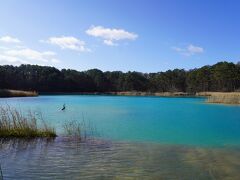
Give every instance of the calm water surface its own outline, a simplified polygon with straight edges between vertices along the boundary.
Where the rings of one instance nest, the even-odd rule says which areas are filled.
[[[233,106],[205,104],[203,98],[171,98],[149,97],[103,96],[71,96],[65,95],[63,96],[45,96],[22,98],[16,98],[0,99],[0,104],[18,107],[23,111],[29,109],[42,113],[46,121],[56,128],[59,135],[63,134],[63,123],[72,120],[82,121],[84,119],[95,127],[98,135],[96,139],[81,143],[74,140],[59,137],[54,140],[39,140],[28,142],[19,140],[5,141],[1,143],[0,159],[5,179],[44,179],[48,178],[67,179],[138,179],[142,177],[146,179],[228,179],[238,179],[240,175],[240,106]],[[65,111],[60,110],[64,102],[67,106]]]

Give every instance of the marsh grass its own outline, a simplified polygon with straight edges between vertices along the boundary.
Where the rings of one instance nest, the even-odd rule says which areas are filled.
[[[213,103],[230,104],[240,104],[240,92],[206,92],[205,95],[206,96],[208,97],[207,100],[208,103]]]
[[[35,91],[28,91],[14,90],[0,89],[0,97],[23,97],[34,96],[38,96],[38,93]]]
[[[41,113],[37,115],[31,111],[29,110],[27,114],[28,115],[23,115],[23,113],[19,110],[15,108],[13,108],[7,105],[8,106],[0,106],[0,138],[9,138],[14,137],[21,138],[25,138],[46,137],[56,137],[56,133],[54,129],[54,128],[49,127],[44,121],[42,117]]]
[[[149,92],[133,91],[124,91],[120,92],[108,92],[105,94],[116,95],[133,96],[152,96],[169,97],[180,97],[191,96],[195,95],[193,93],[181,92]]]
[[[85,141],[85,140],[93,138],[95,134],[96,135],[97,134],[96,127],[92,126],[91,122],[89,120],[87,123],[83,115],[82,117],[82,121],[73,120],[69,121],[67,121],[63,124],[64,132],[65,130],[65,135],[69,137],[73,137],[82,140],[80,141]]]

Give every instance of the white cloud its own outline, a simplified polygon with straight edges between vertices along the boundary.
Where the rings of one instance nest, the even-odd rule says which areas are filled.
[[[50,51],[46,51],[42,53],[42,55],[49,56],[55,56],[57,54],[54,52]]]
[[[55,52],[50,51],[46,51],[42,52],[28,48],[18,49],[20,48],[15,48],[15,49],[0,51],[0,64],[10,64],[14,65],[25,64],[33,64],[46,65],[55,64],[60,62],[59,60],[55,58],[56,54]]]
[[[2,36],[4,37],[0,37],[0,42],[11,43],[18,43],[22,42],[18,39],[10,36]]]
[[[85,47],[85,42],[77,38],[70,36],[62,36],[60,37],[51,37],[46,41],[44,41],[50,44],[56,45],[63,49],[68,49],[82,52],[89,51],[91,50]],[[42,41],[40,42],[45,42],[43,41]]]
[[[138,36],[137,34],[126,31],[123,29],[115,29],[105,28],[101,26],[93,26],[86,30],[86,32],[87,34],[94,37],[98,37],[103,39],[103,43],[107,45],[114,46],[112,45],[117,45],[116,41],[125,40],[135,40]]]
[[[8,50],[9,48],[4,46],[0,46],[0,50]]]
[[[2,55],[0,53],[0,64],[25,64],[28,62],[26,61],[25,61],[17,57],[12,56]]]
[[[8,45],[0,46],[0,64],[20,65],[21,64],[29,64],[48,65],[52,65],[60,62],[61,61],[56,58],[57,53],[50,51],[40,51],[26,47],[19,39],[8,36],[3,36],[5,37],[0,37],[0,42],[12,43],[14,44]]]
[[[62,62],[59,60],[54,58],[52,59],[51,60],[52,63],[57,63],[55,64]]]
[[[172,49],[178,52],[183,52],[184,50],[184,49],[177,47],[172,47]]]
[[[113,42],[112,40],[104,40],[103,43],[110,46],[117,46],[118,44]]]
[[[204,49],[201,47],[190,44],[189,46],[188,44],[188,46],[184,48],[177,47],[173,47],[171,48],[182,55],[187,56],[191,56],[196,54],[200,54],[204,52]]]
[[[203,51],[204,51],[202,47],[195,46],[193,45],[189,45],[187,48],[188,52],[192,53],[193,54],[199,53],[203,53]]]
[[[48,62],[49,60],[49,56],[53,56],[56,54],[53,52],[48,51],[44,52],[40,52],[32,49],[26,48],[25,49],[15,50],[9,50],[4,53],[10,56],[22,58],[31,60],[35,60],[44,62]]]

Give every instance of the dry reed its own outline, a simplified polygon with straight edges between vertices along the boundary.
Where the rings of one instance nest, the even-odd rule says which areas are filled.
[[[29,138],[40,137],[56,137],[56,133],[54,129],[48,126],[44,121],[40,113],[37,117],[37,115],[30,111],[29,110],[28,115],[23,115],[20,110],[15,109],[17,108],[12,108],[9,106],[0,106],[0,137],[2,138],[15,137]]]
[[[0,92],[0,97],[23,97],[34,96],[38,96],[38,93],[35,91],[27,91],[15,90],[11,90],[1,89]]]
[[[207,100],[208,103],[213,103],[230,104],[240,104],[240,92],[201,92],[196,95],[201,96],[206,96],[208,97]]]

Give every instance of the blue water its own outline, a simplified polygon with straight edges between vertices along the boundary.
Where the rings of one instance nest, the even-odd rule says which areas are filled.
[[[19,108],[23,111],[27,109],[43,113],[43,118],[56,129],[58,134],[63,134],[63,124],[65,121],[74,120],[82,121],[84,119],[96,128],[102,139],[108,139],[116,141],[143,142],[151,142],[165,144],[175,144],[201,146],[236,146],[240,145],[240,106],[218,105],[204,103],[205,98],[177,98],[155,97],[139,97],[117,96],[76,95],[60,95],[52,96],[45,96],[21,98],[10,98],[0,99],[0,104],[13,106]],[[61,111],[62,105],[66,103],[66,111]]]

